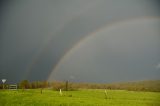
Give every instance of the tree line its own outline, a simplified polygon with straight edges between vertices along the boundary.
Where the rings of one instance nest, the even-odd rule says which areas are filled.
[[[37,89],[41,88],[42,89],[46,88],[56,90],[62,89],[63,90],[77,90],[81,88],[82,89],[101,89],[122,90],[141,91],[149,91],[160,92],[160,80],[146,81],[131,82],[121,83],[102,84],[94,83],[78,83],[66,81],[55,81],[51,82],[45,81],[37,81],[31,82],[27,80],[22,80],[21,82],[17,83],[18,89]],[[5,87],[6,89],[9,88],[9,84],[5,84]],[[3,84],[0,84],[0,89],[3,89]]]

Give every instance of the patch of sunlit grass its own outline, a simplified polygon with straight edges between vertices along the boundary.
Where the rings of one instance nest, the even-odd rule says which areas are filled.
[[[160,93],[158,92],[138,92],[134,91],[116,90],[106,90],[107,94],[105,94],[105,90],[87,89],[83,89],[75,91],[62,91],[63,95],[61,96],[58,91],[44,89],[42,95],[40,89],[32,89],[30,90],[19,90],[15,91],[7,90],[0,90],[0,106],[159,106],[160,104]]]

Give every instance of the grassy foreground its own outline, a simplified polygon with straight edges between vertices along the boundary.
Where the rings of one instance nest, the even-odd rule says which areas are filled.
[[[90,90],[84,89],[76,91],[62,91],[63,95],[61,96],[58,91],[48,90],[47,89],[43,90],[42,95],[40,89],[31,89],[29,90],[19,90],[15,91],[11,90],[0,90],[0,106],[160,106],[160,92],[138,92],[134,91],[116,90],[107,90],[107,95],[105,95],[104,90],[98,90],[88,89]]]

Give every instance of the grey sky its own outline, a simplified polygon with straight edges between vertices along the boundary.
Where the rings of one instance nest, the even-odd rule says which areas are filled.
[[[94,33],[89,35],[87,38],[83,40],[66,54],[65,56],[54,70],[49,79],[55,78],[56,79],[70,79],[70,77],[74,77],[74,80],[86,82],[85,81],[101,82],[105,82],[126,81],[141,80],[154,79],[158,79],[160,74],[159,64],[156,69],[157,62],[158,64],[160,59],[159,57],[160,51],[160,44],[159,39],[160,41],[159,30],[154,27],[160,24],[160,19],[150,18],[142,19],[130,20],[125,22],[121,22],[117,24],[114,24],[101,29]]]
[[[39,0],[24,0],[18,1],[11,1],[5,2],[1,5],[0,32],[0,78],[7,78],[9,81],[14,82],[24,79],[35,80],[43,80],[47,79],[56,65],[66,53],[82,39],[91,33],[95,31],[113,23],[117,24],[116,23],[127,20],[132,20],[141,18],[146,17],[159,17],[160,15],[158,4],[160,3],[156,0],[140,0],[94,0],[45,0],[47,1]],[[137,66],[137,70],[132,71],[135,79],[140,69],[142,74],[148,74],[142,79],[152,79],[154,75],[150,77],[151,72],[150,74],[151,67],[147,66],[154,61],[156,66],[160,62],[159,57],[159,45],[158,47],[160,41],[159,37],[159,21],[156,21],[158,24],[153,21],[150,23],[144,22],[144,23],[132,25],[127,29],[128,33],[123,27],[115,30],[113,34],[104,37],[104,39],[110,38],[111,39],[103,44],[96,44],[102,40],[96,41],[95,37],[93,41],[89,40],[92,44],[87,48],[97,48],[94,46],[106,45],[107,42],[113,45],[109,48],[119,48],[119,43],[114,45],[116,41],[114,37],[118,38],[117,33],[124,33],[125,30],[125,35],[119,35],[122,43],[124,44],[120,46],[126,48],[125,44],[128,45],[128,39],[134,39],[129,46],[131,51],[138,52],[132,55],[134,57],[128,57],[124,56],[125,59],[122,59],[123,56],[118,60],[127,65],[129,71],[126,72],[122,72],[122,75],[113,81],[123,80],[123,73],[128,73],[130,75],[130,71],[133,70],[132,65],[134,63],[130,63],[122,62],[131,59],[135,59],[136,60],[132,62],[141,62],[145,65]],[[99,69],[100,66],[95,64],[90,64],[88,70],[88,74],[84,73],[86,69],[82,70],[82,72],[77,70],[83,69],[81,65],[76,65],[77,74],[75,70],[58,70],[59,74],[55,75],[57,79],[66,80],[70,76],[74,76],[65,73],[73,72],[79,76],[79,78],[73,80],[77,81],[81,80],[92,81],[96,81],[95,77],[98,76],[97,80],[101,81],[104,82],[110,79],[103,76],[101,80],[100,80],[99,75],[104,74],[113,73],[115,72],[104,72],[102,73],[97,70],[97,72],[92,71],[92,69]],[[111,51],[106,51],[99,47],[96,50],[99,57],[94,57],[94,53],[95,52],[89,52],[93,57],[89,57],[94,60],[98,58],[97,63],[99,59],[103,58],[106,62],[105,66],[101,66],[101,69],[106,70],[106,65],[108,61],[108,56],[105,56],[104,53],[109,53],[110,57],[114,56],[115,52]],[[146,49],[142,50],[145,59],[139,60],[136,56],[136,58],[134,56],[141,55],[136,48],[134,51],[135,46],[142,47]],[[113,68],[117,70],[124,65],[115,62],[116,58],[110,58],[109,61],[113,61],[113,63],[108,63],[109,66],[112,67],[116,64],[120,65]],[[141,28],[140,25],[144,27],[143,31],[150,29],[156,31],[150,32],[153,36],[149,34],[149,32],[141,32]],[[95,78],[89,77],[89,79],[85,79],[81,76],[89,76],[87,75],[94,72]],[[137,35],[141,35],[141,38],[140,38],[134,34],[134,29],[138,29]],[[85,46],[82,51],[88,50]],[[144,39],[144,34],[148,36]],[[76,53],[77,58],[81,58]],[[151,62],[145,63],[146,60]],[[122,52],[120,55],[126,54]],[[85,64],[85,68],[87,68],[87,64]],[[143,68],[146,64],[147,68]],[[158,75],[159,73],[151,73]],[[100,39],[104,40],[100,36],[99,40]],[[133,41],[138,39],[138,41],[136,42]],[[142,42],[144,41],[147,42],[147,44]],[[144,24],[148,26],[142,25],[140,24]],[[132,53],[128,53],[130,56]],[[74,59],[76,64],[76,59]],[[129,34],[132,32],[132,35]],[[146,73],[145,70],[149,73]],[[130,36],[134,36],[133,38]],[[146,57],[150,57],[149,59]],[[146,53],[144,51],[148,52]]]

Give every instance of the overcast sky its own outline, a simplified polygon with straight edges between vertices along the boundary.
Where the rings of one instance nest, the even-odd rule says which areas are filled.
[[[0,78],[6,78],[8,82],[17,82],[24,79],[27,79],[31,81],[40,80],[66,80],[88,82],[116,82],[125,81],[144,80],[159,79],[160,75],[160,19],[159,4],[158,0],[44,0],[22,0],[20,1],[16,0],[14,1],[6,1],[1,3],[0,18]]]

